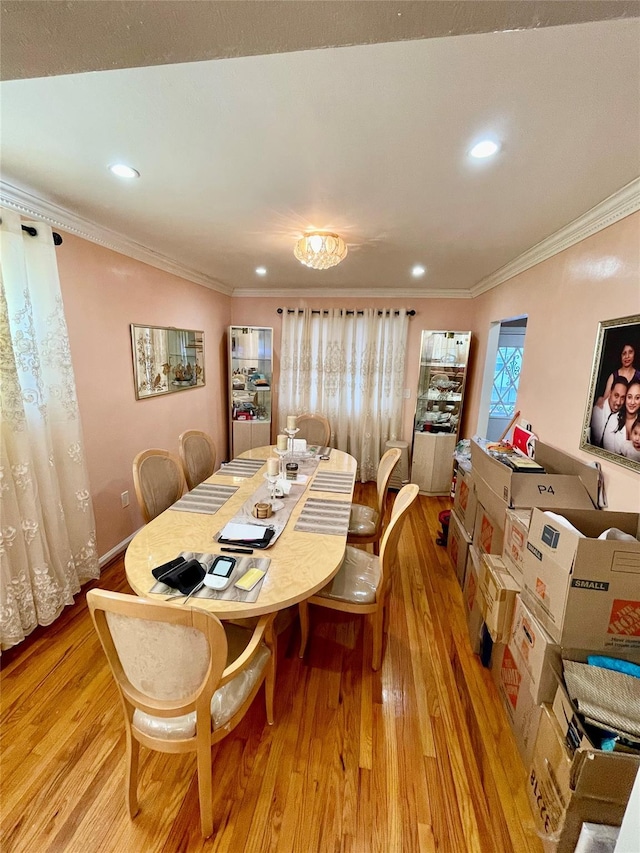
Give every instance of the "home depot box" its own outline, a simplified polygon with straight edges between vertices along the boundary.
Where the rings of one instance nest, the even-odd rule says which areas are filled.
[[[508,572],[502,558],[496,555],[488,554],[482,554],[479,579],[479,603],[484,622],[494,643],[502,643],[507,642],[510,635],[515,599],[519,592],[519,587]]]
[[[467,534],[456,514],[452,513],[450,517],[450,521],[447,542],[447,551],[452,562],[459,583],[463,587],[466,564],[468,556],[468,550],[471,543],[471,539]]]
[[[481,479],[503,503],[504,508],[545,506],[550,507],[572,507],[590,509],[598,506],[598,471],[593,467],[541,442],[536,442],[535,461],[540,463],[546,470],[545,475],[532,472],[517,473],[490,455],[476,439],[471,439],[471,457],[475,483],[481,500],[479,485]]]
[[[541,835],[546,853],[573,853],[584,821],[617,826],[621,823],[640,762],[637,756],[590,749],[577,749],[572,757],[565,747],[560,729],[550,707],[546,703],[542,708],[537,735],[531,761],[527,789],[537,831]]]
[[[479,604],[477,600],[477,593],[480,568],[480,554],[472,544],[469,548],[463,591],[463,598],[471,646],[473,653],[479,653],[481,632],[483,622]]]
[[[506,509],[502,555],[509,572],[522,589],[523,581],[523,565],[531,514],[531,509]]]
[[[640,661],[640,541],[598,540],[598,536],[609,528],[614,527],[635,537],[638,526],[639,514],[591,510],[563,510],[562,514],[577,530],[570,529],[536,508],[532,514],[524,563],[524,584],[536,616],[556,642],[564,648],[633,652],[632,659]]]
[[[496,517],[478,500],[476,512],[476,519],[473,539],[473,543],[479,553],[483,553],[500,554],[502,550],[504,531],[504,515]]]
[[[496,644],[493,648],[491,664],[491,673],[511,727],[518,750],[526,767],[530,764],[541,712],[541,707],[534,698],[532,681],[521,659],[513,653],[508,644]]]
[[[453,507],[454,512],[458,517],[462,525],[469,537],[473,537],[475,524],[477,500],[472,471],[466,469],[460,464],[457,469],[456,480],[456,488]]]

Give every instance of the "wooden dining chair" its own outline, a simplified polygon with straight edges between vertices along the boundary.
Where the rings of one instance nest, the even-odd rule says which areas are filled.
[[[296,435],[296,439],[305,439],[308,445],[316,445],[322,447],[328,446],[331,438],[331,428],[328,419],[322,415],[318,414],[302,414],[297,417],[297,427],[299,431]]]
[[[401,450],[397,448],[391,448],[384,453],[379,463],[377,474],[377,507],[373,507],[355,503],[351,505],[347,542],[354,545],[364,545],[373,543],[375,555],[379,553],[379,545],[382,534],[389,481],[394,469],[401,457]]]
[[[186,490],[186,482],[181,461],[178,457],[165,450],[159,449],[148,449],[137,454],[133,462],[133,477],[136,496],[146,524],[178,500]]]
[[[231,732],[244,716],[264,681],[267,722],[272,725],[276,658],[272,626],[274,614],[261,617],[253,631],[232,625],[223,625],[215,615],[197,608],[153,601],[124,594],[95,589],[87,592],[87,604],[118,688],[123,705],[126,736],[126,800],[131,819],[138,813],[137,780],[140,744],[152,750],[169,753],[196,752],[201,828],[205,839],[213,833],[212,777],[211,747]]]
[[[399,538],[408,510],[418,495],[419,487],[415,484],[407,484],[399,492],[394,503],[390,521],[383,535],[379,556],[347,545],[344,559],[338,572],[327,586],[305,601],[299,603],[299,613],[301,629],[300,657],[304,657],[309,631],[309,604],[349,613],[371,615],[373,626],[373,643],[372,668],[377,671],[382,663],[383,634],[387,627],[389,594],[391,589],[392,571],[397,560]]]
[[[207,433],[197,430],[188,430],[179,435],[179,454],[183,467],[187,485],[190,491],[213,474],[216,463],[216,448],[212,438]]]

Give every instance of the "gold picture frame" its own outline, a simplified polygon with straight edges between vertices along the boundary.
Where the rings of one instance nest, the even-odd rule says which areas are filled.
[[[204,332],[199,330],[190,330],[170,327],[147,326],[131,324],[131,332],[134,384],[136,400],[148,399],[166,394],[198,387],[205,386],[204,351]]]
[[[599,322],[590,386],[583,425],[580,449],[640,473],[640,314]],[[630,350],[634,353],[630,362]]]

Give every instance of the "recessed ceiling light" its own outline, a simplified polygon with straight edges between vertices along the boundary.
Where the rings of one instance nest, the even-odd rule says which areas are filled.
[[[424,266],[420,265],[415,265],[412,269],[411,273],[413,277],[420,277],[424,275],[426,271]]]
[[[256,274],[260,276],[265,276],[267,273],[267,269],[262,266],[255,269]]]
[[[499,144],[492,140],[487,139],[479,142],[471,149],[470,154],[472,157],[480,159],[489,157],[494,155],[500,148]]]
[[[126,178],[136,178],[140,177],[140,173],[135,169],[125,164],[117,163],[109,166],[109,170],[114,174],[119,177]]]

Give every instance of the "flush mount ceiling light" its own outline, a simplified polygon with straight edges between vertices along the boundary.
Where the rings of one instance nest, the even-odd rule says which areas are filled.
[[[337,265],[346,257],[348,249],[343,239],[335,233],[318,231],[306,234],[296,242],[294,249],[294,255],[301,263],[314,269],[326,269]]]
[[[259,276],[264,276],[267,274],[267,270],[265,267],[261,266],[255,269],[255,273]]]
[[[426,271],[425,267],[421,265],[415,265],[412,269],[411,273],[413,277],[420,277],[424,275]]]
[[[499,144],[492,140],[487,139],[481,141],[474,145],[470,151],[470,155],[475,158],[481,159],[493,156],[499,149]]]
[[[118,163],[109,166],[109,170],[116,176],[124,178],[136,178],[140,177],[140,173],[135,169],[125,164]]]

